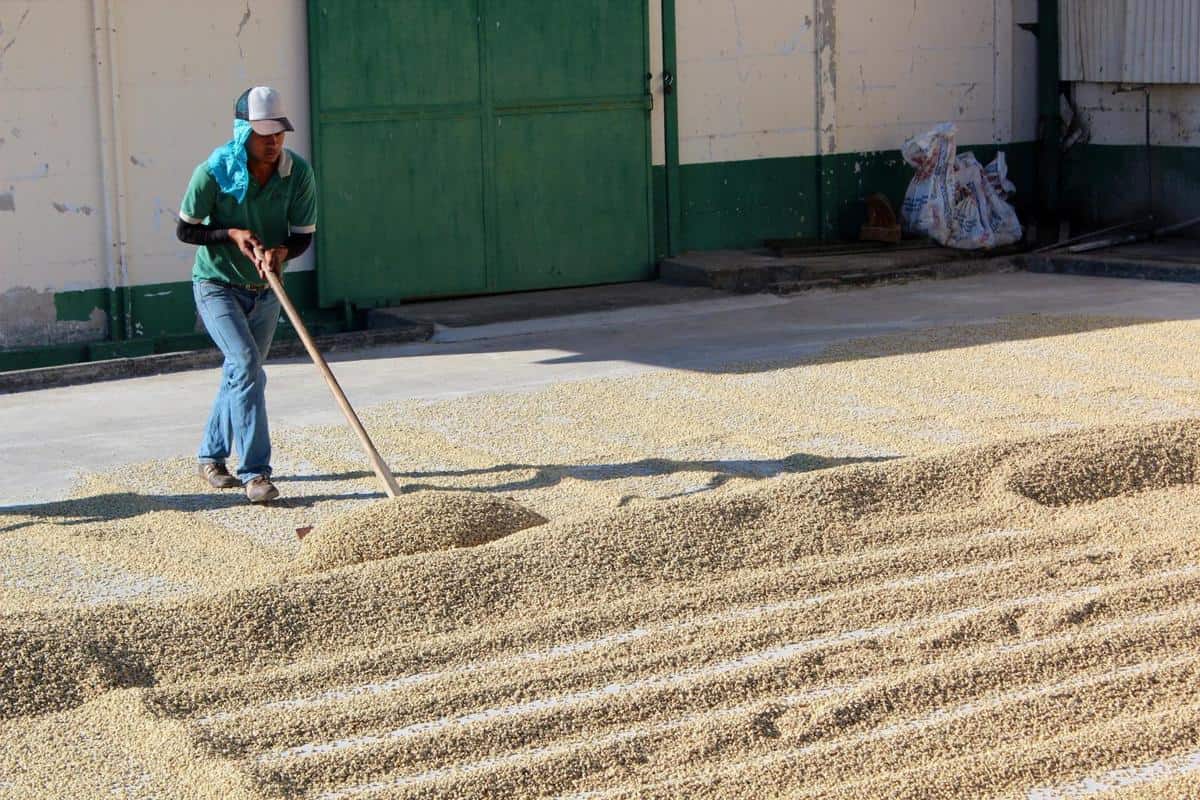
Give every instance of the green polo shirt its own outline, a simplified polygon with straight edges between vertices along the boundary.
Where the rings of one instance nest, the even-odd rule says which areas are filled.
[[[239,204],[233,196],[222,193],[205,161],[196,168],[180,206],[179,217],[190,224],[206,223],[221,229],[237,228],[252,230],[267,248],[282,246],[291,233],[312,233],[316,231],[317,211],[316,188],[313,169],[303,158],[284,148],[276,171],[264,187],[251,176],[244,202]],[[259,286],[265,285],[251,261],[242,254],[235,244],[228,243],[198,247],[192,274],[193,281],[216,280],[228,283]]]

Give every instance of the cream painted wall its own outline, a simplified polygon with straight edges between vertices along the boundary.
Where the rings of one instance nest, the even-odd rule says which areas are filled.
[[[15,287],[50,288],[101,286],[105,281],[103,196],[99,162],[99,129],[92,48],[91,0],[42,0],[38,2],[0,1],[0,243],[0,293]]]
[[[837,152],[850,152],[895,149],[908,137],[949,119],[958,123],[960,142],[985,143],[1009,140],[1011,127],[1011,5],[985,0],[904,3],[893,0],[838,0],[837,5]]]
[[[1018,27],[1022,24],[1036,24],[1038,20],[1038,0],[1014,0],[1013,22],[1016,27],[1013,34],[1013,80],[1012,84],[1013,104],[1013,140],[1023,142],[1035,141],[1038,137],[1038,111],[1037,96],[1038,64],[1038,41],[1033,34]]]
[[[1036,134],[1036,39],[1016,25],[1037,19],[1035,0],[677,0],[679,54],[681,163],[695,163],[896,149],[907,138],[945,120],[960,123],[960,141],[981,144],[1032,140]]]
[[[813,0],[677,0],[680,161],[686,164],[814,154],[816,145],[816,18]]]
[[[25,301],[48,290],[99,288],[109,285],[106,237],[106,191],[121,183],[123,196],[112,193],[108,214],[123,221],[128,281],[135,284],[188,280],[192,254],[173,238],[177,205],[193,168],[231,133],[233,100],[248,86],[258,83],[275,85],[284,95],[297,130],[288,145],[305,156],[310,152],[305,4],[303,0],[212,0],[204,3],[180,3],[161,0],[112,0],[117,93],[115,99],[98,85],[97,57],[104,58],[106,36],[94,37],[93,0],[0,0],[0,242],[0,298],[17,289]],[[116,110],[113,141],[102,141],[101,113]],[[103,175],[104,149],[109,147],[112,174]],[[292,269],[311,267],[311,257]],[[111,64],[100,64],[101,79]]]
[[[1090,143],[1102,145],[1145,145],[1145,96],[1141,91],[1115,94],[1116,84],[1077,83],[1074,87],[1075,102],[1090,131]],[[1200,146],[1200,86],[1184,85],[1153,86],[1151,94],[1151,143],[1160,146]]]
[[[664,96],[662,91],[663,59],[663,29],[662,8],[660,0],[649,0],[650,71],[652,78],[650,83],[653,100],[653,108],[651,112],[652,165],[660,166],[665,164],[665,129]]]

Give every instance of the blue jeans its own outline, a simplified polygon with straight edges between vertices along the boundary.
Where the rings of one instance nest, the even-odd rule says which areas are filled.
[[[197,308],[208,333],[225,356],[221,385],[211,412],[198,455],[199,462],[223,464],[234,450],[239,456],[238,477],[245,483],[259,476],[271,476],[271,448],[265,398],[266,375],[263,365],[271,345],[279,319],[280,303],[270,288],[258,291],[206,281],[194,282],[194,294]]]

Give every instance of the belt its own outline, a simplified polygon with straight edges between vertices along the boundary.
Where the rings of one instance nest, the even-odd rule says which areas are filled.
[[[206,278],[205,280],[228,288],[232,288],[259,293],[270,289],[269,284],[244,284],[234,283],[213,278]]]

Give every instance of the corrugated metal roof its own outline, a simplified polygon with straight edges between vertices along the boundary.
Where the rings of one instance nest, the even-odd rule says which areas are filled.
[[[1128,0],[1064,0],[1060,6],[1060,30],[1062,41],[1062,76],[1064,80],[1097,82],[1121,82]]]
[[[1139,83],[1200,83],[1200,0],[1133,0],[1129,5],[1124,62],[1124,81]]]
[[[1099,82],[1200,84],[1200,0],[1063,0],[1060,6],[1060,32],[1062,40],[1062,76],[1064,80]]]

